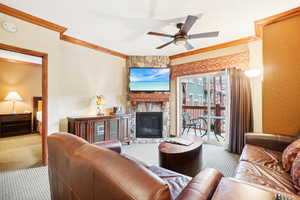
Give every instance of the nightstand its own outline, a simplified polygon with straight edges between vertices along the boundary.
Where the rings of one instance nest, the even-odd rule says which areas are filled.
[[[26,134],[32,133],[32,128],[31,130],[32,122],[32,114],[30,113],[24,113],[20,114],[0,114],[0,137],[4,137],[21,135]]]

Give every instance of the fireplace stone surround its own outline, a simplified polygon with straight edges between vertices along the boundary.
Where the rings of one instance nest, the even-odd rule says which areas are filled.
[[[127,105],[127,109],[130,114],[132,114],[133,118],[131,126],[131,137],[134,142],[146,143],[149,142],[159,142],[170,136],[170,113],[169,92],[156,92],[154,93],[129,93],[128,98]],[[135,117],[137,112],[162,112],[162,138],[136,138],[136,121]],[[170,64],[170,60],[168,56],[129,56],[126,61],[127,72],[129,73],[129,67],[166,67]]]

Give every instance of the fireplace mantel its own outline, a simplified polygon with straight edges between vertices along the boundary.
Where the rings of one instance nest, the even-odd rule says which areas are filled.
[[[129,98],[131,102],[131,104],[133,109],[136,109],[137,105],[137,103],[142,102],[156,102],[161,103],[162,108],[164,108],[165,105],[169,100],[170,93],[131,93],[129,94]]]

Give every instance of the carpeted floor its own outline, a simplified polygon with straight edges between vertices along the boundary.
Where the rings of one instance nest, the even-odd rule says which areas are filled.
[[[41,165],[42,155],[42,149],[41,136],[37,134],[27,134],[25,135],[2,138],[0,140],[0,171],[7,171],[12,170],[25,169],[33,167],[37,167]]]
[[[224,176],[229,176],[229,177],[233,176],[239,160],[239,155],[230,153],[225,150],[222,146],[219,146],[207,144],[203,144],[203,159],[202,168],[214,168],[218,170],[224,174]],[[123,146],[122,150],[124,154],[125,153],[145,162],[150,165],[158,165],[158,143],[149,143],[147,144],[135,144]]]
[[[51,200],[50,196],[47,167],[39,167],[35,168],[12,171],[4,171],[0,172],[0,199],[7,200]],[[238,162],[239,156],[234,154],[230,154],[221,147],[212,145],[205,144],[203,147],[203,168],[210,167],[215,168],[221,172],[226,176],[233,176],[236,167]],[[150,144],[132,144],[128,146],[126,144],[123,148],[123,152],[128,154],[149,164],[154,165],[158,165],[158,156],[157,143]]]
[[[0,199],[3,200],[50,200],[50,191],[48,177],[48,167],[37,167],[39,168],[34,168],[18,170],[14,171],[6,171],[0,172]]]

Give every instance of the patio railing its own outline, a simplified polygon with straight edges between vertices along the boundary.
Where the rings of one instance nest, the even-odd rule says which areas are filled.
[[[182,111],[188,113],[188,114],[192,119],[201,117],[202,116],[208,115],[208,106],[193,106],[183,105],[182,107]],[[219,107],[221,112],[220,113],[219,115],[215,115],[216,111],[216,106],[212,106],[211,109],[212,114],[215,116],[223,116],[224,110],[225,112],[225,108],[226,107],[222,106]]]
[[[191,117],[189,118],[193,119],[201,117],[209,115],[208,114],[208,106],[193,106],[183,105],[182,108],[182,112],[188,113],[187,114]],[[211,116],[224,116],[225,118],[225,110],[226,110],[225,106],[212,106],[211,109]],[[221,132],[224,132],[225,130],[225,121],[220,119],[221,125],[220,124]],[[218,109],[220,110],[216,110],[216,108]]]

